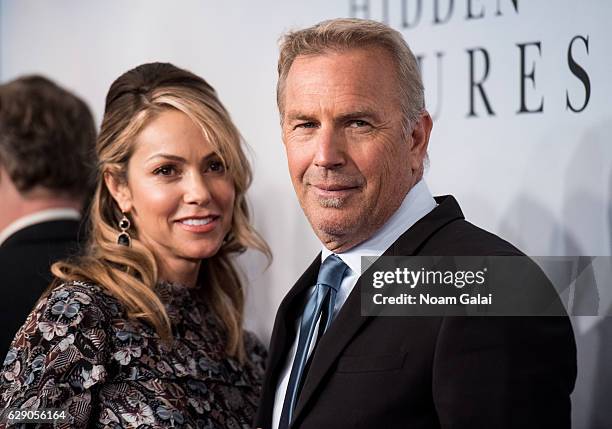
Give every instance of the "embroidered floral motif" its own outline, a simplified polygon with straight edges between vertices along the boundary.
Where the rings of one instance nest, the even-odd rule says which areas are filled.
[[[0,409],[9,407],[22,409],[61,408],[69,413],[71,420],[60,427],[163,428],[175,427],[190,428],[250,427],[260,392],[265,354],[263,346],[248,332],[245,337],[248,359],[242,364],[224,353],[225,338],[223,330],[215,317],[192,291],[180,286],[164,283],[158,285],[158,294],[165,304],[172,323],[174,340],[171,345],[163,344],[153,329],[144,322],[128,319],[120,303],[96,285],[80,282],[63,284],[37,305],[17,334],[5,359],[0,377]]]

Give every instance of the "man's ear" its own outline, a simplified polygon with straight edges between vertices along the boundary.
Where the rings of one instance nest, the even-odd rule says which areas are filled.
[[[427,153],[429,139],[433,123],[432,119],[428,112],[424,111],[412,127],[410,157],[410,164],[413,171],[417,171],[421,170]]]
[[[106,186],[113,198],[116,202],[122,212],[126,213],[131,211],[132,207],[132,197],[129,188],[125,182],[120,180],[112,173],[108,171],[104,173],[104,179]]]

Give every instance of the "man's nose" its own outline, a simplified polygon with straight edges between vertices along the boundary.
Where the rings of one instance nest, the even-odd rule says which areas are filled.
[[[317,135],[316,150],[313,163],[318,167],[322,167],[328,169],[335,169],[344,166],[346,163],[346,155],[345,151],[346,147],[343,137],[339,135],[332,129],[321,128]]]
[[[210,202],[211,198],[211,193],[205,177],[200,172],[196,172],[189,174],[185,177],[184,188],[184,201],[188,204],[195,204],[204,206]]]

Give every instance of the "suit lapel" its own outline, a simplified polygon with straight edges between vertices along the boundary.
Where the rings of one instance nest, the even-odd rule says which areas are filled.
[[[371,316],[361,316],[361,278],[360,278],[331,326],[321,339],[314,353],[294,414],[294,421],[298,420],[306,405],[313,396],[316,390],[350,341],[372,318]],[[439,205],[416,223],[396,240],[383,254],[383,256],[408,256],[417,254],[424,243],[441,228],[447,224],[458,219],[463,219],[463,215],[455,199],[451,196],[445,196],[435,198]],[[368,270],[375,270],[377,265],[373,264]]]
[[[422,218],[396,240],[383,256],[403,256],[418,255],[423,245],[442,228],[453,221],[464,219],[463,213],[454,197],[450,195],[434,197],[438,205],[432,211]]]
[[[308,288],[315,284],[321,261],[320,253],[288,293],[281,303],[278,311],[271,343],[270,352],[271,358],[268,366],[274,371],[280,370],[285,362],[287,353],[296,335],[296,321],[301,316],[304,298],[304,294],[307,292]]]
[[[279,376],[285,365],[290,348],[296,336],[296,323],[302,312],[305,295],[310,287],[314,285],[316,281],[321,262],[320,252],[312,263],[297,281],[280,304],[275,321],[271,338],[268,362],[262,391],[262,395],[257,418],[257,425],[266,428],[270,427],[276,392]]]
[[[360,328],[368,322],[371,318],[361,316],[360,283],[359,279],[353,290],[342,307],[336,318],[327,331],[321,338],[311,358],[311,363],[298,400],[294,414],[294,420],[298,419],[305,406],[312,397],[317,388],[344,348]]]

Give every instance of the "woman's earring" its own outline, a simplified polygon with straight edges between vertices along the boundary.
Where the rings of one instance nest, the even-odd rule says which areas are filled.
[[[118,224],[121,231],[118,236],[117,243],[124,246],[129,247],[131,246],[131,237],[127,231],[130,227],[130,222],[128,218],[124,214]]]

